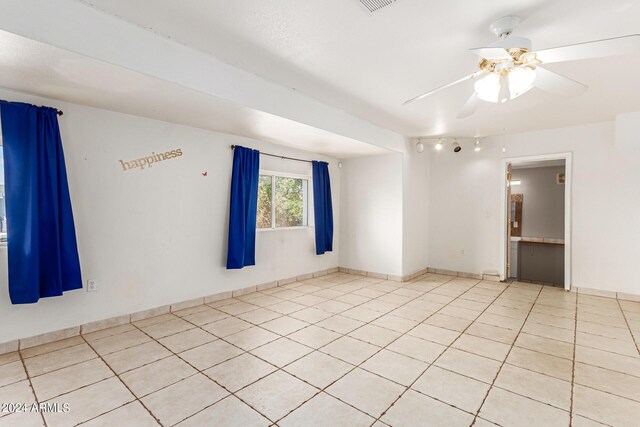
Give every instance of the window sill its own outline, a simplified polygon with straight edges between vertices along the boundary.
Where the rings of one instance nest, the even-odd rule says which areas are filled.
[[[311,226],[295,226],[293,227],[287,227],[267,228],[257,228],[256,230],[259,232],[269,232],[277,231],[298,230],[302,230],[314,228]]]

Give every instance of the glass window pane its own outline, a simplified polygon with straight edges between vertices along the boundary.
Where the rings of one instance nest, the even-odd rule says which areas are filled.
[[[260,175],[259,180],[258,196],[257,215],[257,228],[272,228],[272,176]]]
[[[275,176],[275,217],[276,227],[290,227],[307,225],[306,205],[308,180]]]

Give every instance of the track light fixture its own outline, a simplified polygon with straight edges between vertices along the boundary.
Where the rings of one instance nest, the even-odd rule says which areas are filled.
[[[442,139],[439,139],[435,145],[435,150],[437,151],[441,151],[443,148]]]
[[[453,147],[453,151],[456,153],[460,152],[462,148],[461,147],[458,143],[457,140],[454,140]]]
[[[418,153],[422,153],[424,150],[424,145],[421,140],[420,138],[416,144],[416,150]]]
[[[474,145],[474,151],[477,152],[481,151],[480,141],[478,137],[477,137],[475,142]]]

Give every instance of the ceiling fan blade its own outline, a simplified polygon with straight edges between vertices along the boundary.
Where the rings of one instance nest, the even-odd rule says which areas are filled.
[[[485,73],[485,71],[479,71],[474,73],[442,86],[439,87],[430,91],[408,100],[402,104],[405,105],[424,98],[440,91],[458,84],[468,80],[476,78],[481,75]]]
[[[476,93],[474,92],[467,101],[462,108],[456,117],[459,119],[465,118],[473,115],[476,110],[482,101],[478,98]]]
[[[536,58],[544,63],[549,63],[569,61],[622,55],[629,54],[640,54],[640,34],[635,34],[614,38],[594,41],[564,46],[542,50],[534,53]]]
[[[536,77],[533,85],[547,92],[564,97],[570,97],[577,96],[583,93],[588,87],[583,84],[561,75],[537,66],[536,71]]]
[[[512,58],[506,49],[498,47],[482,47],[478,48],[473,48],[469,50],[476,54],[481,58],[484,58],[490,60],[511,60]]]

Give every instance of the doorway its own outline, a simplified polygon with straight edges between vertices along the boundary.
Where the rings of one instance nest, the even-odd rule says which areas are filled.
[[[566,290],[571,290],[571,152],[546,155],[519,157],[503,159],[503,175],[504,179],[501,183],[502,205],[501,225],[502,233],[500,276],[502,280],[516,280],[562,287]]]

